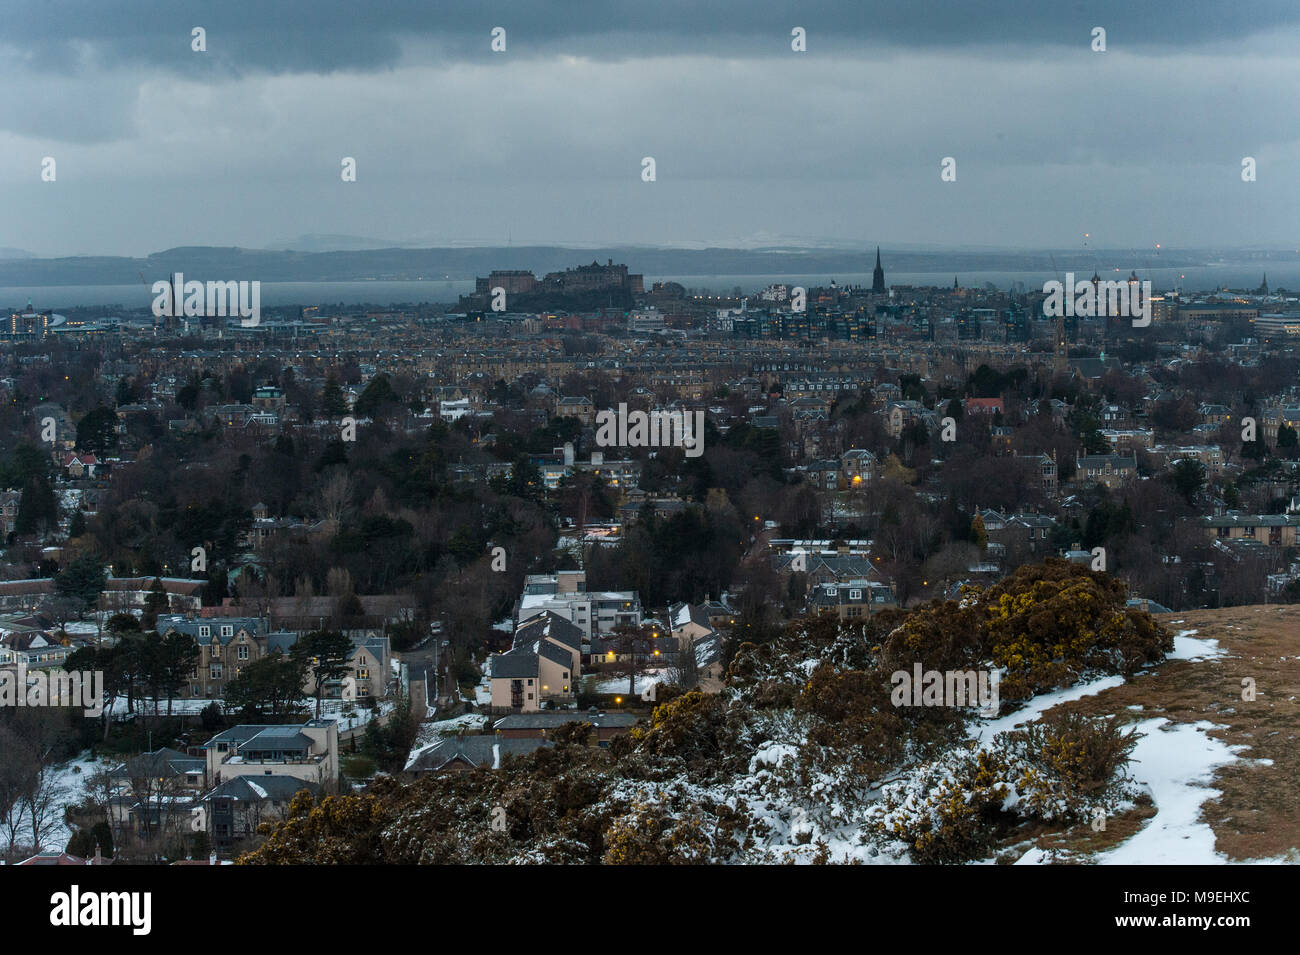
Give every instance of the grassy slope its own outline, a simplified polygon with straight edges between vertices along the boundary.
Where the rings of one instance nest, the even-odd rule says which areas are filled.
[[[1208,734],[1229,744],[1247,747],[1239,751],[1239,759],[1217,771],[1211,786],[1222,794],[1204,803],[1203,819],[1216,833],[1216,849],[1233,861],[1278,858],[1300,844],[1300,644],[1300,605],[1258,605],[1161,615],[1156,618],[1176,633],[1195,628],[1197,639],[1215,639],[1226,655],[1201,661],[1170,660],[1123,685],[1063,706],[1096,716],[1116,714],[1133,723],[1159,715],[1177,723],[1211,722],[1217,727]],[[1122,842],[1156,813],[1153,807],[1145,806],[1108,822],[1106,832],[1093,832],[1086,824],[1067,831],[1042,832],[1035,841],[1043,848],[1063,850],[1075,857]],[[1256,700],[1248,703],[1241,700],[1243,676],[1256,680]]]

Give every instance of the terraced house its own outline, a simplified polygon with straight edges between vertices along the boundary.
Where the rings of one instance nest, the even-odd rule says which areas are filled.
[[[1300,532],[1300,509],[1294,510],[1289,509],[1286,514],[1242,514],[1231,511],[1222,516],[1208,518],[1202,521],[1211,540],[1249,540],[1275,547],[1283,548],[1296,546]]]

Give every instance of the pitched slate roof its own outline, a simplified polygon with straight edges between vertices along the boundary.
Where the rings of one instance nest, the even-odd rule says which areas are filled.
[[[300,731],[300,727],[293,725],[285,726],[270,726],[241,743],[238,748],[241,755],[259,752],[278,752],[285,751],[304,752],[310,750],[313,741]]]
[[[205,749],[214,748],[219,743],[233,743],[242,749],[247,742],[265,733],[267,741],[274,739],[290,739],[296,735],[303,735],[299,732],[305,727],[316,727],[327,726],[333,720],[310,720],[302,724],[239,724],[224,731],[211,738],[204,746]]]
[[[549,638],[580,652],[584,635],[581,628],[562,617],[550,611],[544,611],[539,614],[529,618],[519,624],[514,633],[513,644],[516,649]]]
[[[314,796],[320,793],[320,785],[285,775],[273,774],[253,777],[236,777],[223,783],[201,796],[199,801],[206,802],[216,798],[229,798],[241,802],[258,802],[268,800],[276,802],[288,802],[301,790],[306,789]]]
[[[253,617],[219,617],[190,619],[182,615],[166,615],[158,617],[158,632],[164,635],[172,630],[190,636],[200,645],[209,645],[216,641],[222,645],[230,644],[243,630],[256,639],[265,633],[265,619]],[[222,630],[226,625],[232,629],[230,635],[223,635]],[[207,628],[207,636],[201,635],[201,627]]]
[[[514,650],[491,658],[491,675],[493,679],[500,679],[504,678],[517,679],[528,677],[538,677],[538,659],[536,654],[518,650]]]
[[[111,776],[125,778],[147,778],[167,777],[197,772],[202,773],[205,769],[205,759],[164,747],[155,751],[143,753],[128,759],[123,764],[112,771]]]
[[[600,728],[629,728],[635,725],[639,719],[635,715],[628,713],[594,713],[578,710],[562,710],[520,714],[513,714],[503,717],[494,724],[495,728],[500,730],[517,729],[553,729],[570,722],[585,722]]]
[[[472,767],[500,768],[501,760],[508,755],[523,756],[553,744],[549,741],[541,738],[506,738],[494,735],[473,735],[448,737],[423,748],[406,764],[405,771],[417,773],[435,772],[456,761],[461,761]]]
[[[687,603],[673,604],[670,610],[671,627],[675,629],[680,628],[692,623],[711,630],[708,614],[704,607],[700,605]]]

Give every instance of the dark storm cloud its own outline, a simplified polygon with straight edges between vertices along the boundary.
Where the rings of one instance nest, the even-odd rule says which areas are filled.
[[[184,0],[157,5],[96,0],[54,0],[19,5],[7,0],[10,9],[0,43],[18,50],[27,62],[52,72],[76,71],[87,67],[150,66],[189,73],[374,71],[399,64],[405,42],[426,43],[442,60],[474,60],[488,55],[488,31],[499,24],[508,30],[512,55],[523,56],[563,53],[599,58],[696,53],[743,57],[786,54],[790,28],[796,24],[809,30],[809,49],[868,54],[881,48],[1034,47],[1078,44],[1094,25],[1105,26],[1114,47],[1157,49],[1216,43],[1300,23],[1300,5],[1291,0],[1267,0],[1246,4],[1207,0],[1057,2],[1045,0],[937,3],[865,0],[813,3],[758,0],[727,5],[694,0],[528,0],[518,3],[413,0],[373,3],[362,0],[225,0],[219,3]],[[196,25],[207,29],[209,55],[199,60],[190,52],[190,30]]]
[[[1005,2],[709,2],[705,0],[342,3],[337,0],[161,0],[155,3],[0,0],[0,52],[7,67],[0,118],[0,244],[44,254],[150,252],[177,245],[264,245],[306,234],[340,234],[431,245],[468,243],[727,244],[790,236],[919,243],[1068,247],[1086,232],[1117,245],[1247,245],[1291,241],[1289,211],[1300,205],[1300,143],[1289,120],[1300,81],[1300,2]],[[508,56],[492,54],[488,34],[495,25],[508,29]],[[1240,164],[1247,155],[1259,159],[1259,182],[1243,183]],[[790,27],[808,29],[807,54],[790,51]],[[939,180],[940,158],[957,157],[958,181]],[[1093,26],[1108,30],[1104,56],[1089,49]],[[207,53],[190,52],[193,26],[207,30]],[[658,159],[658,181],[641,180],[642,156]],[[358,181],[341,181],[341,158],[356,157]],[[46,156],[58,160],[58,183],[40,178]]]

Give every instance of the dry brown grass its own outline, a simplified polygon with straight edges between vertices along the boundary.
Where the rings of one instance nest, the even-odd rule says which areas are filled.
[[[1168,661],[1120,686],[1061,707],[1096,716],[1115,714],[1132,723],[1160,715],[1175,723],[1211,722],[1217,727],[1208,734],[1230,745],[1248,747],[1238,751],[1238,759],[1216,770],[1211,786],[1222,794],[1204,803],[1202,818],[1216,833],[1216,849],[1235,861],[1281,857],[1300,844],[1300,645],[1300,605],[1259,605],[1161,615],[1157,618],[1175,632],[1195,628],[1197,638],[1216,639],[1225,656],[1199,661]],[[1086,826],[1036,835],[1035,842],[1043,849],[1065,849],[1072,853],[1088,853],[1117,844],[1136,831],[1154,812],[1140,808],[1123,817],[1108,819],[1106,832],[1094,833]],[[1243,702],[1241,681],[1245,676],[1256,680],[1256,701]]]

